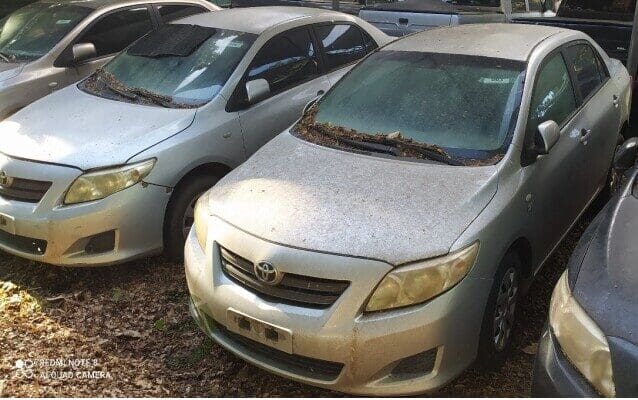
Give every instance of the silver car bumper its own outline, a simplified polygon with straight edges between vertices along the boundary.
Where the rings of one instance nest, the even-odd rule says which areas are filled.
[[[68,206],[61,204],[69,185],[82,173],[75,168],[24,161],[0,155],[0,168],[7,176],[52,183],[39,201],[27,202],[6,196],[0,196],[0,249],[12,254],[32,260],[63,266],[98,266],[118,263],[147,254],[162,251],[162,227],[165,208],[170,196],[163,187],[139,184],[98,201]]]
[[[368,314],[362,312],[368,297],[391,266],[382,262],[291,248],[264,241],[214,218],[209,227],[209,243],[203,252],[192,230],[185,247],[186,275],[192,300],[191,311],[201,328],[218,343],[245,360],[274,373],[300,382],[348,393],[366,395],[407,395],[431,391],[447,383],[461,373],[475,359],[485,299],[491,285],[490,280],[467,278],[450,291],[423,305],[392,311]],[[220,245],[250,260],[267,260],[284,272],[327,279],[348,280],[350,285],[334,304],[325,309],[309,308],[270,300],[231,279],[221,268]],[[291,352],[281,351],[246,338],[229,328],[233,324],[230,318],[238,313],[289,332],[293,338]]]

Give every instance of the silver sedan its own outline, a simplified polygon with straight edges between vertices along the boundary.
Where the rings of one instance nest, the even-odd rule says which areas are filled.
[[[508,353],[519,299],[532,278],[594,198],[605,188],[614,150],[627,121],[631,78],[619,61],[611,59],[584,33],[550,27],[484,24],[432,30],[398,40],[373,53],[336,84],[297,124],[274,139],[199,200],[185,252],[187,278],[192,298],[192,312],[202,328],[218,343],[250,362],[282,376],[331,389],[364,395],[405,395],[434,390],[456,377],[477,358],[481,366],[497,367]]]
[[[86,77],[111,59],[117,53],[142,36],[163,23],[194,14],[221,9],[205,0],[85,0],[80,2],[63,0],[42,0],[17,10],[0,21],[0,121],[34,101],[44,96]]]
[[[164,250],[176,258],[182,258],[185,238],[193,221],[193,205],[198,196],[298,118],[307,103],[325,91],[359,60],[389,39],[385,34],[358,18],[341,13],[298,7],[263,7],[225,10],[192,16],[161,27],[141,39],[81,83],[67,87],[28,106],[0,124],[0,249],[30,259],[58,265],[97,265],[112,264]]]

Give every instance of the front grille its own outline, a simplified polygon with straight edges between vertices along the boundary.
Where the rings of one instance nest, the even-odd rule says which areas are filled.
[[[52,185],[52,182],[40,181],[18,178],[10,178],[11,180],[10,185],[5,186],[0,184],[0,196],[6,199],[32,203],[36,203],[40,201]]]
[[[325,381],[333,381],[339,377],[344,365],[340,363],[316,359],[299,355],[289,354],[262,344],[230,331],[222,325],[218,323],[204,313],[212,328],[235,348],[248,355],[267,364],[300,376]]]
[[[47,241],[43,240],[26,237],[12,234],[5,231],[0,230],[0,243],[1,243],[13,249],[26,253],[37,255],[42,255],[45,253],[47,246]]]
[[[226,275],[240,285],[270,301],[312,308],[328,308],[342,295],[349,285],[347,281],[332,280],[286,273],[279,284],[275,286],[265,284],[258,280],[254,274],[254,266],[252,262],[220,246],[220,251],[222,268]]]

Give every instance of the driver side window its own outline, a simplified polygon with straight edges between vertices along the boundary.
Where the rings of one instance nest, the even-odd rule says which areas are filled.
[[[152,30],[153,26],[150,14],[147,6],[141,6],[118,11],[108,14],[100,19],[86,32],[75,42],[78,43],[93,43],[97,51],[97,58],[110,55],[120,52],[133,42]]]
[[[560,127],[577,108],[577,103],[572,83],[565,63],[561,53],[557,53],[550,58],[543,66],[537,76],[530,105],[529,115],[527,125],[527,136],[533,138],[538,125],[546,121],[551,120],[555,121]]]
[[[319,76],[319,71],[315,47],[307,28],[303,28],[284,33],[272,39],[263,46],[249,67],[247,81],[258,79],[264,79],[269,82],[271,93],[275,94],[293,87],[303,82]]]

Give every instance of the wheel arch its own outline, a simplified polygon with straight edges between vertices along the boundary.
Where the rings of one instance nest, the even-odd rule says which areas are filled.
[[[515,253],[518,257],[523,269],[522,274],[525,283],[523,287],[528,287],[533,279],[534,275],[533,260],[533,250],[530,242],[528,238],[521,236],[512,242],[503,255],[503,257],[510,253]]]
[[[166,232],[166,223],[168,214],[171,207],[172,201],[177,193],[179,193],[180,188],[189,181],[199,176],[209,175],[213,175],[221,179],[224,176],[229,173],[232,169],[230,166],[219,162],[208,162],[199,165],[191,169],[180,178],[171,190],[171,194],[166,206],[164,213],[162,225],[163,225],[163,237],[165,240]]]

